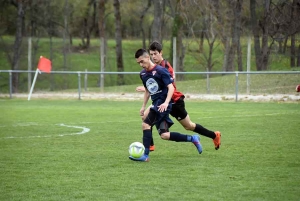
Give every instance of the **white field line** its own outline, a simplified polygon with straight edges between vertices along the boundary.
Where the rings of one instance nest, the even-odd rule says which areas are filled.
[[[233,118],[248,117],[252,117],[267,116],[271,116],[282,115],[291,114],[289,113],[273,113],[269,114],[255,114],[251,115],[253,114],[243,115],[238,115],[222,116],[223,115],[218,116],[206,117],[196,118],[199,119],[203,119],[207,118],[205,119],[222,118]]]
[[[82,131],[74,133],[66,134],[51,135],[41,136],[26,136],[22,137],[12,136],[6,137],[2,137],[2,139],[7,139],[24,138],[45,138],[59,136],[59,137],[75,135],[81,135],[89,132],[90,130],[90,129],[85,127],[79,126],[74,126],[62,124],[57,124],[58,126],[62,126],[72,128],[82,129]],[[18,125],[13,125],[16,126],[31,126],[26,124],[27,123],[23,123]],[[35,125],[37,125],[36,123]]]

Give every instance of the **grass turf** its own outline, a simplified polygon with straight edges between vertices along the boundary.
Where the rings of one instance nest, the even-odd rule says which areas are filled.
[[[154,133],[156,150],[150,154],[150,163],[134,162],[128,159],[128,146],[135,141],[141,141],[141,124],[139,113],[141,102],[131,101],[111,101],[41,100],[16,100],[0,99],[0,179],[0,200],[298,200],[300,196],[300,152],[298,142],[300,141],[299,130],[299,103],[265,103],[199,102],[187,101],[186,106],[192,120],[212,130],[220,130],[222,134],[222,144],[220,150],[215,151],[211,139],[200,137],[204,150],[200,156],[192,143],[178,143],[160,140],[156,130]],[[189,134],[193,133],[185,130],[176,122],[171,130]]]

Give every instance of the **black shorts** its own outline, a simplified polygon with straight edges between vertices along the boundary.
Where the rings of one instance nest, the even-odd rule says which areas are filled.
[[[184,97],[181,97],[181,98],[177,100],[173,105],[172,103],[172,109],[170,113],[171,116],[175,118],[179,121],[183,119],[185,119],[188,114],[185,108],[185,106]]]

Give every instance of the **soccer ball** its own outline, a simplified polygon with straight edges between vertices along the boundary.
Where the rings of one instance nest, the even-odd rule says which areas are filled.
[[[129,148],[129,152],[130,156],[135,157],[133,158],[138,158],[144,155],[145,148],[143,144],[139,142],[132,142],[134,143],[130,144]]]
[[[300,92],[300,84],[296,86],[296,92]]]

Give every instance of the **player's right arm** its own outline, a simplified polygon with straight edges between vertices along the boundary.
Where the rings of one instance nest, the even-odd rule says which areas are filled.
[[[143,86],[138,86],[137,88],[136,86],[136,91],[139,92],[145,92],[145,87]]]

